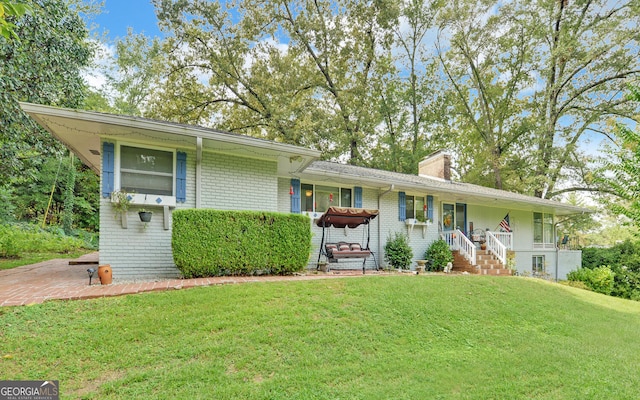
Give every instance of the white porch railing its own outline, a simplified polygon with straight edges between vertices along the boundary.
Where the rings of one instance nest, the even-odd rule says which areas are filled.
[[[507,253],[507,245],[501,240],[505,240],[511,245],[511,233],[502,233],[486,231],[485,234],[487,250],[494,254],[500,261],[504,265],[506,265]]]
[[[458,250],[472,265],[476,265],[476,261],[477,259],[476,254],[477,250],[475,244],[470,240],[459,230],[453,231],[447,231],[441,232],[442,239],[446,241],[449,246],[452,250]]]
[[[506,250],[512,250],[513,248],[513,234],[509,232],[491,232],[494,237],[508,249]]]

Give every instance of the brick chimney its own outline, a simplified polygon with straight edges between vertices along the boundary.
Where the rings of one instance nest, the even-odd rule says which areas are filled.
[[[449,181],[451,180],[451,156],[442,150],[439,150],[424,158],[419,164],[419,176],[433,177]]]

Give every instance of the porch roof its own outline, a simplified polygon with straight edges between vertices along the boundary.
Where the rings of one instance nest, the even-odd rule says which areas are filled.
[[[535,211],[553,213],[557,215],[567,215],[587,213],[591,213],[591,210],[554,201],[476,185],[451,181],[423,176],[406,174],[323,161],[314,161],[302,172],[301,177],[316,181],[326,182],[327,185],[335,184],[360,185],[372,188],[377,188],[382,191],[387,190],[393,185],[393,190],[417,193],[421,192],[445,197],[451,201],[469,204],[504,208],[508,210],[516,210]]]
[[[174,149],[196,149],[198,140],[202,141],[203,151],[223,153],[256,159],[275,161],[278,166],[278,174],[286,175],[302,171],[310,162],[319,158],[321,152],[301,147],[203,127],[148,119],[139,117],[118,115],[88,111],[67,109],[28,103],[20,103],[22,109],[53,135],[60,140],[88,166],[100,175],[100,167],[101,139],[127,141],[125,142],[162,146]]]

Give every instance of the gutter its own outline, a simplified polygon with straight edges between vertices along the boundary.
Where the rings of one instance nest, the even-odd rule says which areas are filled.
[[[381,221],[382,218],[377,218],[378,220],[378,250],[379,254],[378,261],[379,265],[377,266],[379,270],[380,269],[382,261],[382,252]],[[390,192],[395,188],[395,184],[391,184],[389,188],[378,196],[378,210],[380,210],[382,197],[384,196]]]

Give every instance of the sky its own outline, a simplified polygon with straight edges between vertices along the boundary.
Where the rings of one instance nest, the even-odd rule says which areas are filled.
[[[128,27],[132,27],[135,33],[140,33],[144,32],[147,36],[162,36],[158,28],[155,9],[150,0],[104,0],[104,5],[102,13],[94,18],[94,23],[98,25],[96,33],[101,33],[108,30],[107,37],[113,40],[117,38],[126,36]]]

